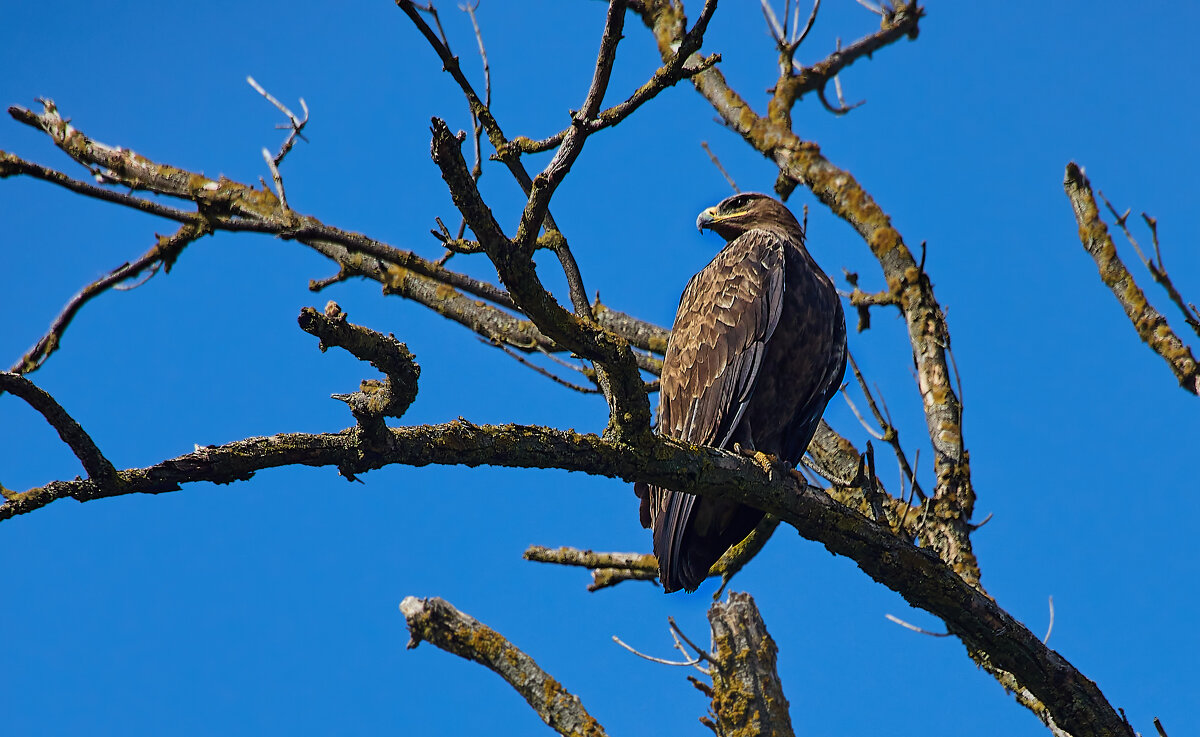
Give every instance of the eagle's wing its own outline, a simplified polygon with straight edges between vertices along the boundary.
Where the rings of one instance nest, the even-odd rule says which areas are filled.
[[[728,444],[751,396],[766,345],[775,330],[782,309],[784,281],[784,245],[768,232],[753,230],[735,239],[689,282],[681,298],[660,379],[659,433],[690,442],[719,448]]]
[[[688,283],[681,299],[661,374],[658,430],[661,434],[698,444],[723,448],[730,443],[751,397],[767,345],[777,325],[782,308],[784,285],[784,244],[775,236],[763,230],[751,230],[732,241]],[[654,529],[654,545],[664,586],[669,589],[680,579],[691,589],[707,575],[707,571],[690,570],[689,559],[701,560],[708,556],[707,545],[728,547],[731,543],[715,533],[728,527],[727,515],[735,513],[739,505],[704,501],[702,515],[694,495],[652,487],[648,496],[649,515],[643,515],[643,523],[650,522]],[[683,537],[691,528],[693,539],[685,546]]]

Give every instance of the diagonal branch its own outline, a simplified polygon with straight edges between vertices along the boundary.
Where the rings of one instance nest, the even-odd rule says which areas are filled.
[[[0,372],[0,390],[7,391],[22,399],[45,418],[80,461],[92,481],[109,484],[113,483],[117,473],[113,465],[102,453],[92,439],[53,397],[17,373]],[[9,505],[7,501],[0,507],[1,511]]]
[[[479,192],[462,156],[461,142],[440,119],[434,118],[433,125],[432,156],[449,188],[456,206],[467,220],[515,302],[540,330],[565,349],[591,360],[604,369],[597,377],[610,404],[609,430],[625,437],[643,442],[648,438],[650,417],[649,405],[636,360],[626,341],[596,324],[588,315],[579,317],[564,309],[543,286],[532,259],[533,250],[523,248],[506,237]]]
[[[1182,387],[1193,394],[1200,394],[1200,367],[1188,346],[1184,344],[1170,327],[1165,317],[1151,306],[1120,258],[1106,226],[1100,217],[1090,184],[1080,167],[1072,161],[1066,168],[1064,187],[1073,208],[1079,228],[1079,236],[1085,249],[1097,264],[1101,279],[1112,291],[1142,340],[1165,360]]]
[[[526,251],[531,250],[549,207],[550,200],[580,154],[589,134],[580,124],[594,117],[606,93],[616,55],[616,48],[621,38],[625,14],[625,0],[610,0],[598,56],[592,80],[581,110],[572,118],[580,123],[572,126],[553,158],[541,173],[535,178],[514,239],[517,248]],[[572,288],[572,299],[578,312],[582,314],[589,311],[586,291],[579,294]]]
[[[13,365],[10,371],[21,374],[26,374],[38,369],[60,346],[64,333],[80,309],[94,298],[123,282],[139,275],[148,269],[162,265],[168,272],[174,261],[186,246],[210,232],[203,220],[198,219],[193,222],[183,224],[173,236],[157,236],[155,245],[135,261],[126,263],[86,286],[72,297],[54,320],[48,330],[26,354]]]
[[[622,122],[644,104],[666,89],[691,76],[711,67],[720,61],[720,54],[713,54],[691,64],[685,63],[696,48],[682,47],[656,71],[647,82],[640,87],[623,102],[584,118],[582,114],[574,116],[571,126],[548,137],[536,141],[520,135],[509,142],[496,154],[501,160],[524,153],[537,153],[547,151],[561,144],[574,129],[583,128],[589,135]]]
[[[535,661],[495,631],[439,598],[419,599],[410,595],[401,602],[400,610],[405,617],[411,637],[407,647],[414,648],[423,640],[441,649],[485,666],[499,675],[513,687],[539,715],[545,723],[561,735],[587,737],[602,737],[606,734],[601,726],[586,710],[578,699],[537,665]]]

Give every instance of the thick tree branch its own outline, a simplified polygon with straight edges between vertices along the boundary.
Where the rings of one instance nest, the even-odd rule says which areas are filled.
[[[1072,161],[1066,168],[1064,187],[1075,214],[1079,229],[1079,236],[1083,246],[1096,263],[1102,280],[1112,291],[1142,340],[1166,361],[1180,384],[1187,391],[1200,395],[1200,367],[1188,346],[1184,344],[1170,327],[1165,317],[1151,306],[1120,258],[1106,226],[1100,217],[1090,184],[1080,167]]]
[[[287,465],[336,466],[345,473],[358,474],[390,464],[422,466],[427,464],[492,465],[532,468],[557,468],[642,482],[686,492],[733,500],[760,508],[796,528],[803,537],[823,543],[831,552],[852,558],[867,575],[902,595],[909,603],[940,617],[975,657],[996,674],[1003,674],[1024,704],[1036,704],[1035,713],[1073,735],[1126,736],[1133,735],[1093,683],[984,594],[969,585],[933,553],[898,538],[887,528],[840,504],[820,489],[800,485],[781,465],[766,470],[755,461],[723,450],[688,445],[659,436],[646,445],[631,446],[616,439],[540,427],[510,425],[480,426],[461,420],[446,424],[388,429],[393,439],[384,452],[365,445],[354,428],[334,434],[290,434],[251,438],[222,446],[203,448],[146,468],[118,471],[113,482],[96,479],[53,482],[41,488],[14,494],[0,508],[0,520],[27,513],[66,496],[82,501],[133,493],[160,493],[178,490],[181,484],[202,481],[224,483],[247,479],[259,470]]]
[[[600,724],[588,713],[579,700],[537,665],[535,661],[495,631],[439,598],[420,599],[410,596],[401,601],[400,610],[405,617],[411,637],[407,647],[414,648],[424,640],[443,650],[483,665],[499,675],[513,687],[539,715],[545,723],[561,735],[585,737],[602,737],[606,734]]]
[[[711,709],[714,730],[717,735],[754,735],[776,737],[786,737],[794,734],[785,697],[776,667],[778,647],[768,633],[753,599],[749,594],[730,592],[726,602],[714,602],[708,613],[712,634],[713,648],[710,655],[713,664],[710,669],[712,678]]]

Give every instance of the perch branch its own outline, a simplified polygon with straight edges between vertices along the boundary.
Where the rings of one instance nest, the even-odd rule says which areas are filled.
[[[355,429],[329,434],[289,434],[251,438],[222,446],[208,447],[144,468],[117,471],[113,480],[54,481],[43,487],[11,495],[0,508],[0,520],[37,509],[67,496],[83,501],[134,493],[160,493],[178,490],[181,484],[202,481],[225,483],[247,479],[259,470],[287,465],[334,466],[348,474],[361,473],[390,464],[422,466],[430,464],[493,465],[574,470],[746,503],[781,518],[806,538],[823,543],[831,552],[853,558],[867,575],[901,594],[909,603],[939,616],[977,659],[988,663],[993,674],[1005,674],[1004,682],[1024,703],[1038,705],[1035,711],[1071,734],[1130,737],[1131,733],[1095,685],[992,600],[967,583],[931,551],[911,545],[883,526],[840,504],[822,490],[800,484],[781,466],[766,470],[754,460],[722,450],[686,445],[668,438],[655,437],[646,445],[632,446],[617,439],[533,426],[478,426],[462,420],[444,424],[389,429],[393,439],[382,453],[365,446]]]

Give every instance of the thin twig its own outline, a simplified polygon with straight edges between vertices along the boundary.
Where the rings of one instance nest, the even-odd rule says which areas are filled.
[[[1045,636],[1041,639],[1044,644],[1048,642],[1052,632],[1055,620],[1055,612],[1052,595],[1048,598],[1049,618],[1048,627]]]
[[[885,617],[889,620],[912,631],[934,637],[947,637],[951,634],[947,632],[934,632],[923,629],[898,618],[890,614],[885,614]]]
[[[285,210],[290,209],[287,203],[282,177],[277,166],[276,162],[272,157],[268,149],[264,147],[262,150],[263,157],[271,173],[275,186],[277,195],[281,205]]]
[[[485,93],[484,105],[490,108],[492,95],[491,88],[490,67],[481,30],[475,11],[477,9],[479,0],[474,3],[469,2],[459,7],[469,16],[475,35],[483,69]],[[483,174],[481,141],[483,133],[483,125],[475,110],[471,109],[473,136],[474,162],[471,172],[472,177],[477,183]],[[465,232],[466,224],[466,218],[462,217],[459,225],[457,238],[461,240]]]
[[[624,642],[614,634],[612,637],[613,641],[633,654],[646,660],[660,664],[671,666],[694,666],[701,662],[701,658],[697,656],[693,659],[685,661],[672,661],[648,655],[640,652]]]
[[[770,4],[769,0],[761,0],[761,7],[768,26],[768,30],[775,41],[778,48],[783,49],[787,46],[786,35],[786,29],[781,25]],[[788,14],[785,11],[785,20]]]
[[[813,6],[807,21],[802,30],[792,38],[790,44],[795,50],[805,40],[815,23],[820,6],[821,0],[814,0]],[[796,21],[798,21],[799,8],[799,1],[797,0],[796,13]],[[798,22],[794,23],[794,33],[798,26]]]
[[[674,643],[674,648],[678,650],[685,658],[689,657],[679,634],[674,627],[669,627],[668,631],[672,638]],[[697,664],[694,668],[705,675],[712,675],[709,670]],[[697,663],[703,658],[697,655]]]
[[[734,180],[725,169],[716,155],[711,149],[706,141],[702,141],[701,145],[714,165],[729,184],[735,193],[741,193],[740,189]]]
[[[847,384],[843,384],[840,391],[844,399],[863,428],[866,431],[873,437],[878,440],[887,442],[884,435],[870,426],[860,412],[846,390]]]
[[[889,443],[901,467],[902,477],[908,476],[919,498],[923,500],[927,497],[916,481],[915,473],[907,458],[899,439],[899,433],[893,423],[882,395],[878,404],[867,383],[852,354],[847,352],[848,363],[867,401],[868,405],[880,428],[882,435],[877,434],[868,427],[843,388],[843,394],[858,419],[868,431],[878,439]],[[878,406],[883,403],[883,412]]]
[[[678,626],[673,617],[668,617],[668,623],[670,628],[674,632],[690,647],[695,651],[698,657],[716,666],[716,662],[708,651],[696,645]]]
[[[497,338],[488,339],[480,336],[478,340],[501,350],[508,356],[527,368],[565,387],[584,394],[593,394],[600,393],[600,389],[596,387],[588,387],[576,384],[560,377],[548,370],[532,362],[510,347],[503,341]]]
[[[283,128],[290,128],[291,132],[281,147],[279,152],[272,158],[270,163],[275,167],[282,163],[283,159],[292,148],[297,138],[304,138],[302,131],[309,121],[310,112],[304,99],[298,98],[304,114],[302,119],[297,116],[287,107],[269,93],[251,76],[247,76],[247,82],[258,92],[288,118],[289,124],[276,127]]]

